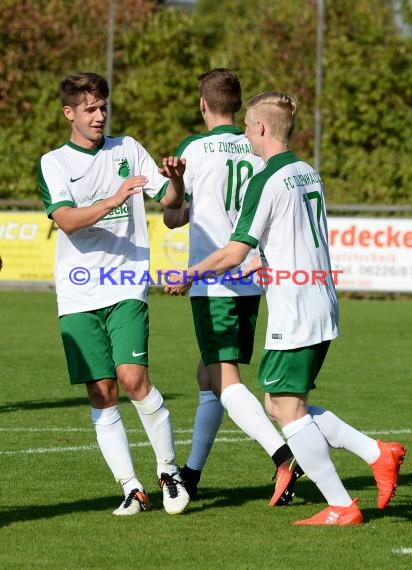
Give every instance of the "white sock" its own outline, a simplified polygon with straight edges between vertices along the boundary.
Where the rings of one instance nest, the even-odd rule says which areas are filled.
[[[314,406],[308,406],[308,412],[311,416],[331,447],[336,448],[342,448],[351,452],[358,456],[369,464],[374,463],[380,455],[380,451],[376,441],[342,421],[342,420],[330,411],[320,407]]]
[[[231,419],[251,438],[257,441],[271,457],[285,442],[267,416],[262,406],[254,395],[241,383],[231,385],[224,389],[221,395],[221,401],[223,405],[227,410]]]
[[[351,498],[344,487],[329,456],[329,447],[326,440],[308,413],[307,415],[284,426],[282,431],[287,439],[288,444],[297,461],[307,475],[316,485],[325,498],[329,505],[338,506],[349,506],[352,502]]]
[[[137,411],[155,454],[157,462],[157,476],[160,477],[161,473],[173,474],[178,471],[175,461],[174,439],[173,435],[172,426],[168,410],[163,403],[163,397],[157,389],[153,387],[150,393],[141,401],[131,400]]]
[[[196,413],[194,422],[192,440],[192,445],[189,457],[186,464],[189,468],[201,471],[208,457],[217,433],[223,419],[224,409],[218,397],[211,391],[199,391],[199,402]]]
[[[142,485],[135,475],[127,437],[117,405],[109,408],[101,409],[91,408],[91,419],[96,431],[98,445],[106,462],[110,469],[116,481],[121,483],[126,497],[134,487],[143,490]]]

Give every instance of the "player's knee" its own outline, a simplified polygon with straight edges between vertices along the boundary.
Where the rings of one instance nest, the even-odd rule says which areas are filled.
[[[148,395],[151,389],[151,386],[149,382],[147,367],[138,365],[124,365],[118,367],[117,371],[118,373],[118,379],[129,398],[136,400],[142,400]]]
[[[93,382],[88,382],[86,386],[91,404],[95,408],[101,409],[115,406],[118,402],[118,386],[116,381],[111,379],[104,379]]]
[[[211,385],[207,369],[203,363],[204,362],[200,362],[198,366],[197,373],[197,380],[200,392],[201,391],[206,391],[211,390]]]
[[[265,396],[265,409],[268,415],[282,427],[306,415],[305,399],[299,395],[287,394],[269,394],[268,392]]]

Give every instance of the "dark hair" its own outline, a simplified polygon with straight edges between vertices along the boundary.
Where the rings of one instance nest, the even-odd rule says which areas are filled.
[[[231,70],[224,68],[217,68],[202,74],[198,78],[200,82],[200,96],[205,99],[210,109],[214,113],[218,113],[224,115],[233,114],[239,111],[242,105],[241,92],[241,87],[239,79]]]
[[[59,86],[59,93],[61,102],[63,106],[67,106],[74,107],[80,104],[86,93],[89,93],[100,99],[107,99],[109,95],[109,87],[105,78],[96,73],[88,72],[79,72],[65,77],[61,82]]]

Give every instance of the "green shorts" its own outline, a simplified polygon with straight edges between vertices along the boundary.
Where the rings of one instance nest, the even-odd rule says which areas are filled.
[[[279,393],[306,394],[312,389],[316,388],[315,384],[315,380],[323,364],[330,345],[330,341],[325,341],[316,345],[290,350],[268,350],[264,348],[259,367],[259,382],[264,392],[271,393]]]
[[[191,303],[196,335],[203,362],[207,365],[215,362],[230,361],[245,364],[249,364],[253,352],[254,336],[261,295],[252,296],[232,297],[191,297]]]
[[[148,365],[148,345],[149,327],[148,308],[146,303],[135,299],[122,301],[114,305],[96,310],[65,315],[59,318],[61,332],[71,384],[78,384],[108,378],[117,379],[116,366],[123,364],[131,364]]]

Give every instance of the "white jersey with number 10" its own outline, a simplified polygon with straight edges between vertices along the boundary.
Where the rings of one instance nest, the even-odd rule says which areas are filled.
[[[244,193],[250,178],[265,166],[262,159],[253,154],[250,143],[241,130],[233,125],[217,126],[206,133],[189,137],[180,144],[176,154],[186,159],[186,170],[184,176],[186,198],[190,203],[189,256],[189,266],[196,264],[214,251],[226,245],[229,240],[240,209]],[[258,295],[262,293],[262,288],[256,284],[246,285],[239,282],[235,283],[226,275],[211,279],[211,284],[206,284],[201,280],[192,286],[190,296],[229,296]],[[238,274],[239,268],[232,270],[232,274]],[[242,267],[248,265],[246,260]]]

